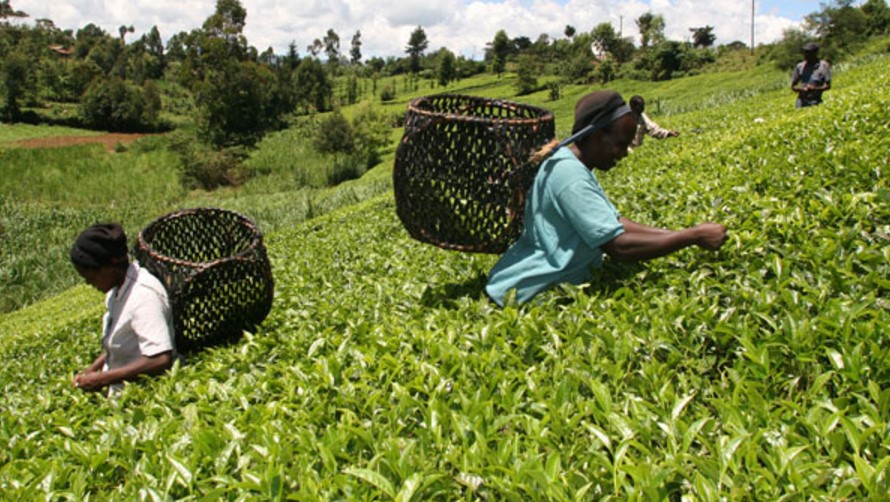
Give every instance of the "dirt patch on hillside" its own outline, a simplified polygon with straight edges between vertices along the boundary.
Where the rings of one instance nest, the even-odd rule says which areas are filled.
[[[118,144],[129,145],[137,139],[148,135],[139,133],[110,133],[106,134],[93,136],[60,136],[44,138],[35,138],[16,142],[16,145],[27,148],[52,148],[69,146],[74,145],[97,143],[104,145],[107,151],[113,152]]]

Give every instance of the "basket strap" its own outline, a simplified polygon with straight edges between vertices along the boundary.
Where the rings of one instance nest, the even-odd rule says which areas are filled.
[[[631,112],[630,108],[625,104],[615,109],[613,112],[586,126],[568,138],[559,143],[557,149],[567,145],[579,139],[592,133],[596,130],[605,127],[615,120]]]

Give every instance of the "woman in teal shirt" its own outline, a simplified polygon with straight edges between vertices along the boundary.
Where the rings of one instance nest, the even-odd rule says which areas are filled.
[[[649,227],[621,217],[602,189],[593,171],[597,169],[607,171],[625,156],[636,131],[636,123],[631,111],[619,94],[611,91],[596,91],[581,98],[576,104],[572,143],[559,149],[542,163],[527,198],[524,229],[519,239],[509,248],[492,269],[485,291],[501,307],[508,292],[515,289],[517,302],[527,302],[540,292],[560,283],[580,284],[590,280],[592,267],[601,266],[603,253],[618,261],[636,261],[659,257],[692,245],[711,250],[719,249],[727,238],[725,226],[714,223],[703,223],[694,227],[675,231]]]

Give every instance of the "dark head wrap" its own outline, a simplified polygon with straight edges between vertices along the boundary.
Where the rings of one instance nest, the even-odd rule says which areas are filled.
[[[597,130],[606,127],[619,118],[632,112],[620,95],[614,91],[600,90],[591,93],[583,97],[575,104],[575,120],[571,136],[557,143],[555,139],[531,155],[531,162],[538,164],[558,149],[585,137]]]
[[[588,126],[593,126],[590,132],[607,126],[622,116],[631,112],[622,97],[616,91],[600,90],[591,93],[583,97],[575,104],[575,120],[572,131],[573,135]]]
[[[73,264],[88,268],[97,268],[107,265],[116,265],[128,263],[127,239],[123,229],[119,223],[102,223],[93,225],[79,234],[70,251],[70,257]]]

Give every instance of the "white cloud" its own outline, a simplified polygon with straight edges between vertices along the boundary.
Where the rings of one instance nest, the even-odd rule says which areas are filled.
[[[341,51],[347,53],[352,34],[361,30],[364,56],[402,56],[410,34],[417,25],[422,26],[428,37],[430,50],[446,47],[457,53],[479,58],[498,30],[504,29],[510,37],[526,36],[533,40],[542,34],[561,39],[566,25],[573,25],[578,32],[589,30],[601,22],[609,22],[639,43],[635,19],[647,11],[665,16],[667,38],[686,41],[690,36],[689,27],[713,26],[719,44],[740,40],[747,43],[750,39],[750,3],[734,0],[516,0],[403,0],[399,1],[361,0],[241,0],[248,14],[245,34],[249,42],[261,51],[270,46],[282,54],[293,39],[302,55],[309,44],[332,28],[341,37]],[[62,28],[76,30],[91,22],[116,36],[119,25],[135,26],[134,39],[157,25],[165,39],[179,32],[199,28],[214,11],[216,0],[73,0],[50,2],[43,0],[13,0],[12,7],[30,13],[31,19],[49,18]],[[798,25],[794,20],[776,14],[774,8],[767,7],[755,17],[755,43],[767,43],[781,38],[783,30]]]

